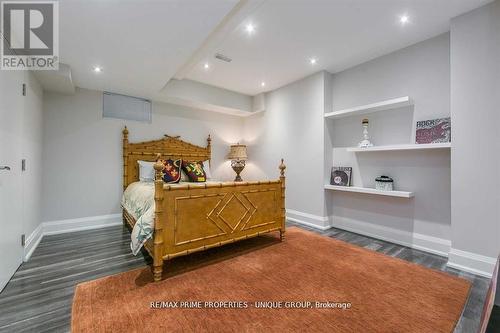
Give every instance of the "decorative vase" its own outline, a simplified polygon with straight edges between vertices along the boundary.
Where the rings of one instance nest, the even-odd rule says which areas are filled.
[[[368,128],[369,121],[366,118],[362,120],[363,132],[363,140],[357,145],[361,148],[363,148],[372,147],[373,145],[370,141],[369,139]]]

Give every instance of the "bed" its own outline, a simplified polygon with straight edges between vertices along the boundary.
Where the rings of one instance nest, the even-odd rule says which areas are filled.
[[[284,241],[285,231],[285,166],[282,159],[279,166],[280,174],[279,179],[262,181],[188,183],[174,184],[164,184],[162,177],[163,164],[158,163],[159,159],[182,159],[192,161],[211,161],[211,137],[207,137],[207,147],[200,147],[184,141],[179,138],[166,135],[161,139],[147,142],[130,143],[128,139],[129,132],[126,126],[123,131],[123,184],[124,192],[133,193],[131,186],[137,186],[139,179],[138,161],[154,161],[155,176],[154,183],[150,183],[152,201],[154,191],[154,204],[151,208],[154,221],[151,237],[145,241],[144,247],[153,259],[152,269],[154,281],[161,280],[165,262],[173,258],[208,249],[271,232],[279,232],[280,239]],[[137,214],[126,209],[123,203],[123,221],[134,230],[137,220]]]

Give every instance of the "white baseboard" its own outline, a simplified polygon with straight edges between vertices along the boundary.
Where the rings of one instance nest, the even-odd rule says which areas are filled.
[[[286,218],[291,221],[307,226],[321,230],[326,230],[331,228],[328,217],[324,217],[292,210],[286,208]]]
[[[448,261],[447,266],[470,273],[486,277],[491,278],[496,262],[496,258],[476,254],[451,248],[451,241],[449,240],[407,231],[398,230],[373,224],[337,217],[331,221],[333,227],[394,243],[412,248],[446,257],[448,257]]]
[[[88,217],[47,222],[43,222],[43,231],[44,235],[52,235],[64,233],[88,230],[102,228],[115,225],[118,225],[122,223],[122,214],[110,214],[107,215]]]
[[[287,209],[286,214],[288,220],[321,230],[326,230],[333,227],[413,248],[442,256],[449,257],[448,266],[456,269],[491,278],[496,262],[496,258],[481,255],[452,248],[449,240],[416,233],[409,232],[353,220],[324,217]],[[102,228],[122,224],[122,214],[110,214],[106,215],[55,221],[41,223],[26,239],[24,251],[24,261],[28,261],[34,251],[40,242],[43,236]]]
[[[389,242],[405,246],[441,256],[447,257],[451,247],[451,241],[449,240],[421,234],[413,232],[405,231],[360,221],[345,218],[333,217],[331,219],[331,224],[333,227],[345,230]]]
[[[26,262],[29,260],[32,254],[40,242],[43,236],[43,224],[39,224],[37,228],[26,238],[25,243],[23,261]]]
[[[24,250],[24,261],[28,261],[34,251],[42,239],[46,235],[53,235],[72,232],[80,231],[103,228],[122,224],[122,214],[108,214],[110,215],[95,216],[82,218],[61,220],[57,221],[43,222],[27,237]]]
[[[452,248],[449,255],[448,266],[453,268],[472,273],[478,275],[486,277],[491,278],[497,259],[493,257],[490,257],[477,254]]]
[[[451,241],[446,239],[431,236],[417,233],[413,233],[413,239],[412,248],[439,255],[444,257],[448,257],[451,246]]]

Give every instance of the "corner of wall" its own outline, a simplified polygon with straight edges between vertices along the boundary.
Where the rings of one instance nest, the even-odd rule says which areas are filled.
[[[300,224],[317,229],[322,230],[326,230],[331,228],[330,222],[328,217],[315,215],[302,212],[288,209],[286,211],[286,216],[287,220]]]
[[[24,262],[28,261],[44,236],[75,232],[95,229],[99,229],[108,227],[122,225],[122,214],[108,214],[110,215],[95,216],[83,218],[60,220],[41,223],[26,239],[24,250]]]
[[[452,248],[449,253],[449,258],[447,266],[474,274],[486,277],[491,279],[496,263],[497,259],[492,257],[485,256]]]

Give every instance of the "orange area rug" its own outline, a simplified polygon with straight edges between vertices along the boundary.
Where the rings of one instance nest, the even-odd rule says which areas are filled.
[[[470,289],[470,283],[466,280],[387,256],[340,241],[296,228],[290,228],[283,243],[270,235],[247,240],[219,248],[175,259],[165,265],[166,274],[161,282],[153,283],[149,267],[79,284],[76,289],[72,310],[72,332],[327,332],[452,332],[460,316]]]

